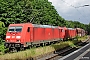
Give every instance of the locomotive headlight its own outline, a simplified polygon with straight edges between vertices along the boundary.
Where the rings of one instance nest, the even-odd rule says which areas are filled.
[[[20,39],[22,37],[20,36],[16,36],[17,39]]]
[[[10,38],[10,36],[6,36],[6,38]]]

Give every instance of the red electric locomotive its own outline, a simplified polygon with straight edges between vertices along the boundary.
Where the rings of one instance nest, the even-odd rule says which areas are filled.
[[[22,48],[31,46],[37,44],[45,43],[50,42],[59,41],[59,40],[64,38],[65,34],[65,28],[61,28],[57,26],[42,25],[40,25],[29,23],[24,23],[22,24],[10,24],[8,28],[8,30],[6,34],[6,41],[5,46],[9,48]]]

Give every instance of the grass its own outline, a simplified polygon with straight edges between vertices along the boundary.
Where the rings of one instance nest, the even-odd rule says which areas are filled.
[[[40,47],[36,48],[32,48],[24,51],[22,51],[15,53],[10,54],[0,55],[0,60],[7,59],[12,59],[16,60],[21,59],[26,59],[31,57],[35,57],[41,55],[54,51],[58,49],[61,49],[67,46],[74,47],[75,47],[77,46],[73,44],[77,43],[77,40],[72,40],[74,41],[66,41],[54,44],[53,44],[49,46]],[[83,39],[85,40],[86,38],[86,35],[85,37],[79,38],[79,40]],[[84,38],[85,38],[85,39],[84,39]]]
[[[80,37],[78,37],[78,39],[79,41],[83,41],[88,38],[87,34],[86,36]]]
[[[56,50],[52,47],[49,46],[45,47],[47,46],[44,47],[34,48],[26,50],[27,51],[23,51],[16,53],[9,54],[1,55],[0,58],[3,59],[25,59],[30,57],[34,57],[40,55],[47,53],[51,51],[52,51]]]
[[[46,53],[48,53],[56,50],[57,49],[64,48],[62,47],[68,46],[68,43],[66,42],[62,42],[55,44],[48,46],[47,46],[36,48],[29,49],[25,51],[21,51],[17,53],[8,54],[2,55],[0,57],[2,59],[25,59],[30,57],[34,57],[45,54]]]

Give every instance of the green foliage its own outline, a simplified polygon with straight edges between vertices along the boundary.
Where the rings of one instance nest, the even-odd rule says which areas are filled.
[[[4,40],[5,38],[5,34],[7,27],[6,29],[4,23],[0,21],[0,43],[1,45]]]
[[[46,24],[56,26],[65,26],[71,28],[76,28],[74,27],[83,28],[86,30],[90,32],[89,29],[90,31],[90,23],[89,25],[83,24],[79,22],[75,21],[67,21],[63,18],[60,16],[59,15],[57,11],[55,9],[51,2],[48,2],[48,0],[0,0],[0,45],[5,38],[6,31],[8,26],[10,25],[8,24],[15,23],[21,23],[30,22],[36,24]]]
[[[38,24],[45,24],[54,25],[59,26],[57,25],[61,26],[65,26],[64,25],[65,20],[60,16],[59,15],[55,9],[54,6],[51,5],[51,2],[48,2],[48,0],[0,0],[0,8],[1,6],[0,11],[0,18],[1,16],[0,21],[4,22],[6,27],[11,23],[17,23],[30,22]]]
[[[5,27],[4,23],[0,21],[0,28],[3,27]]]
[[[5,49],[4,43],[1,43],[0,46],[0,55],[4,54],[6,50],[7,51],[9,49]]]
[[[66,27],[73,28],[82,28],[86,30],[86,25],[77,21],[67,21],[66,23]]]

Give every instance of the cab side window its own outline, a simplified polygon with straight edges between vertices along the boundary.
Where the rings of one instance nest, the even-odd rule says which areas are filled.
[[[30,27],[28,27],[27,32],[30,32]]]
[[[64,29],[62,29],[61,32],[64,32]]]

